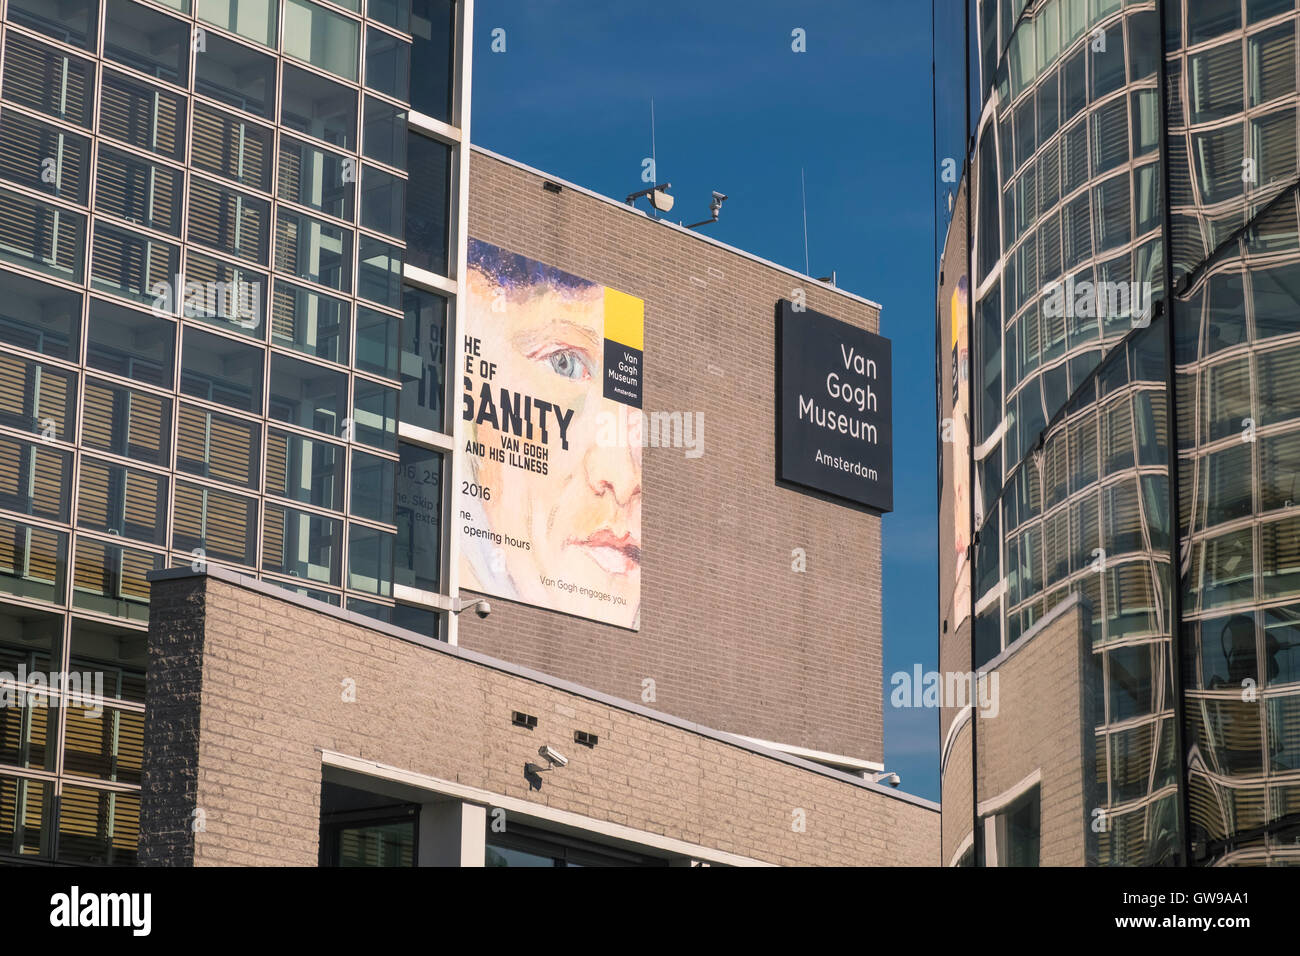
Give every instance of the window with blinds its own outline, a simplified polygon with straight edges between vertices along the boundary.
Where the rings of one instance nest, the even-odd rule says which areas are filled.
[[[53,785],[44,781],[8,776],[0,776],[0,854],[22,856],[49,856],[52,850],[48,837],[50,830],[49,825],[53,800]]]
[[[270,130],[196,101],[194,108],[191,163],[194,167],[232,180],[247,187],[268,191],[270,187],[272,135]]]
[[[265,571],[289,575],[329,585],[338,585],[341,571],[342,521],[283,507],[267,502],[263,525],[262,566]]]
[[[67,534],[0,518],[0,591],[15,595],[56,602],[62,599],[64,578],[66,570]]]
[[[28,117],[11,109],[6,109],[0,116],[0,177],[30,188],[45,192],[70,202],[85,205],[88,191],[90,144],[89,139]]]
[[[353,218],[355,179],[355,162],[289,137],[281,136],[278,169],[278,195],[280,199],[306,206],[324,214],[349,220]]]
[[[172,284],[179,269],[179,250],[177,246],[97,220],[94,231],[94,252],[92,262],[92,285],[97,289],[137,301],[151,304],[157,299],[151,290],[158,283]]]
[[[178,161],[184,161],[185,155],[187,97],[106,69],[103,73],[99,128],[101,134]]]
[[[183,173],[175,168],[146,160],[125,152],[101,145],[96,168],[96,211],[113,215],[137,225],[169,233],[179,238],[182,197]]]
[[[190,249],[187,254],[186,285],[182,303],[182,312],[186,317],[212,320],[228,330],[240,332],[254,338],[265,338],[265,303],[269,290],[269,280],[266,275],[207,256]]]
[[[67,521],[71,467],[71,454],[54,448],[44,447],[0,435],[0,507],[10,510],[58,521]]]
[[[83,458],[78,489],[78,525],[157,545],[165,545],[165,531],[168,483],[166,478],[153,473]]]
[[[139,784],[141,779],[144,715],[139,712],[121,711],[106,707],[98,716],[85,707],[67,706],[64,734],[64,769],[67,773],[122,783]]]
[[[1260,526],[1260,567],[1262,598],[1267,599],[1300,594],[1300,517],[1292,517]]]
[[[260,427],[253,423],[183,403],[179,410],[176,466],[178,470],[256,490],[260,452]]]
[[[108,791],[64,784],[59,801],[58,823],[59,859],[76,863],[128,866],[135,864],[139,831],[139,793]]]
[[[269,202],[246,195],[209,181],[191,178],[188,212],[188,239],[259,264],[266,264],[270,207]]]
[[[85,391],[83,417],[83,444],[90,448],[124,456],[152,464],[166,465],[169,460],[171,417],[171,399],[92,379],[88,379]]]
[[[250,566],[255,564],[257,500],[220,490],[178,481],[176,485],[173,512],[173,549],[187,552],[200,548],[209,560],[224,561]]]
[[[135,620],[147,620],[148,592],[147,573],[163,566],[162,555],[98,541],[78,535],[75,553],[73,603],[75,607],[98,611]]]
[[[91,128],[94,94],[94,66],[91,61],[70,55],[10,31],[6,36],[4,51],[3,96],[15,102],[86,128]]]
[[[27,768],[53,769],[54,752],[49,735],[49,716],[58,712],[39,699],[34,706],[25,706],[27,698],[18,691],[9,689],[14,702],[0,708],[0,763]],[[5,852],[2,846],[0,852]]]
[[[30,268],[73,282],[81,282],[84,261],[86,216],[0,189],[0,258]]]

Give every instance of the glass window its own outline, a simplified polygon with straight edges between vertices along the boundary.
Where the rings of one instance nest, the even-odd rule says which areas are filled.
[[[410,32],[410,10],[411,0],[369,0],[367,7],[367,15],[372,19],[405,32]]]
[[[306,134],[348,151],[355,151],[357,144],[357,94],[351,89],[305,70],[285,64],[283,72],[281,123],[284,127]]]
[[[1196,0],[1187,5],[1186,25],[1189,45],[1197,44],[1241,27],[1241,3],[1237,0]]]
[[[302,512],[267,502],[263,527],[262,567],[264,571],[286,574],[329,585],[339,584],[342,529],[342,520]]]
[[[88,366],[169,390],[173,383],[175,324],[170,320],[148,313],[92,298],[89,313],[87,359]]]
[[[199,18],[264,45],[274,47],[276,43],[278,8],[277,0],[197,0],[197,14]]]
[[[438,592],[440,584],[443,456],[439,452],[401,442],[399,448],[401,461],[396,484],[396,521],[398,528],[395,557],[397,583],[428,591]]]
[[[254,562],[256,536],[257,500],[218,489],[177,481],[173,514],[173,549],[190,553],[200,549],[206,559],[219,562],[227,561],[251,566]]]
[[[6,697],[11,699],[0,712],[0,762],[21,767],[54,771],[57,753],[58,697],[45,695],[45,689],[33,693],[36,699],[30,700],[21,692],[10,693],[6,686]],[[4,811],[0,813],[0,853],[10,854],[16,851],[12,843],[12,821],[16,815],[21,830],[24,824],[40,826],[39,817],[33,822],[30,815],[35,807],[27,807],[15,814],[11,804],[4,805]],[[11,782],[8,778],[0,778],[0,799],[12,799],[8,787]],[[32,671],[43,673],[48,669],[49,659],[43,661],[44,667],[33,667],[23,658],[18,659]],[[6,678],[12,679],[17,668],[5,666]],[[8,664],[8,655],[4,655],[0,660]],[[24,632],[19,629],[13,636],[18,637]]]
[[[270,130],[201,103],[196,103],[194,111],[194,138],[191,161],[194,167],[235,181],[247,187],[267,191],[271,184],[271,170],[272,134]]]
[[[7,32],[4,52],[3,94],[5,98],[88,129],[92,124],[94,93],[94,66],[91,61],[70,55],[12,32]]]
[[[352,454],[351,489],[351,501],[350,512],[356,516],[390,524],[394,523],[394,480],[397,464],[391,460],[354,450]]]
[[[124,628],[98,622],[74,618],[71,629],[71,670],[102,673],[104,694],[109,699],[143,703],[145,698],[145,672],[147,656],[147,631]]]
[[[178,471],[254,489],[258,486],[261,430],[257,424],[204,408],[183,403],[180,407],[177,426],[178,438],[176,465]]]
[[[52,817],[54,801],[54,782],[0,775],[0,805],[6,809],[0,816],[0,852],[29,858],[49,858],[52,853]],[[26,809],[21,816],[14,811],[20,806]],[[6,764],[18,762],[5,759]]]
[[[67,707],[64,731],[64,771],[75,775],[138,785],[141,781],[142,770],[144,714],[138,711],[123,711],[110,707],[92,707],[78,702]]]
[[[358,271],[357,296],[395,309],[401,307],[401,292],[403,251],[400,247],[361,233],[358,257]]]
[[[168,398],[89,378],[85,390],[83,417],[82,442],[87,448],[111,453],[156,465],[166,465],[170,459],[171,402]]]
[[[443,296],[407,287],[403,292],[404,318],[403,322],[402,387],[401,417],[403,422],[439,432],[444,431],[445,344],[448,302]]]
[[[407,164],[406,152],[407,142],[407,112],[403,109],[368,95],[364,97],[364,135],[363,150],[366,157],[400,169],[405,169]]]
[[[343,506],[343,449],[338,445],[299,435],[272,429],[268,433],[267,492],[317,507],[341,511]]]
[[[53,447],[40,445],[0,435],[0,507],[13,511],[57,521],[67,522],[71,482],[71,461],[69,453]]]
[[[0,390],[0,422],[13,428],[68,442],[74,441],[77,374],[0,351],[0,381],[5,385]]]
[[[82,458],[78,486],[78,526],[158,545],[165,545],[165,529],[168,498],[168,480],[154,473],[84,458]]]
[[[271,358],[270,396],[268,414],[270,418],[335,436],[344,435],[343,419],[346,414],[347,390],[347,377],[345,373],[274,353]]]
[[[96,211],[113,215],[139,226],[166,232],[179,237],[182,200],[183,173],[172,167],[142,159],[132,154],[100,145],[96,174]]]
[[[412,80],[410,92],[410,102],[413,109],[449,124],[452,118],[452,94],[454,87],[454,46],[456,10],[454,0],[411,0],[411,29],[414,39],[412,54]]]
[[[421,186],[409,191],[407,198],[406,222],[407,263],[443,275],[448,273],[449,220],[451,151],[450,147],[423,136],[412,133],[409,139],[410,177]]]
[[[241,411],[260,414],[262,407],[264,349],[186,326],[183,331],[181,390],[184,394],[227,405]]]
[[[132,866],[136,864],[139,833],[139,814],[140,798],[138,793],[98,790],[64,784],[59,801],[59,858],[65,862],[117,866]]]
[[[366,86],[405,102],[409,93],[410,44],[389,34],[369,27],[366,32]]]
[[[181,310],[185,317],[211,322],[229,330],[240,332],[254,338],[264,338],[265,298],[269,284],[266,275],[190,250],[187,256],[186,279],[182,293]]]
[[[239,193],[223,185],[192,177],[190,189],[188,239],[250,261],[266,264],[267,253],[270,205],[268,201]]]
[[[52,10],[47,0],[8,0],[8,19],[69,44],[92,50],[96,47],[99,6],[98,0],[68,0]]]
[[[0,271],[0,341],[47,355],[76,362],[79,357],[82,295],[78,293],[7,271]]]
[[[42,191],[67,201],[83,205],[87,204],[90,155],[88,139],[26,116],[7,108],[0,116],[0,177],[27,187]]]
[[[274,119],[276,59],[213,33],[205,33],[203,38],[204,48],[196,54],[195,91],[257,116]]]
[[[337,226],[280,207],[278,211],[275,268],[298,278],[315,282],[342,292],[351,292],[352,232]]]
[[[96,220],[94,232],[94,250],[92,262],[92,288],[139,302],[154,305],[171,289],[179,269],[179,248],[171,244]]]
[[[278,195],[280,199],[307,206],[321,213],[351,221],[354,216],[354,184],[356,180],[356,160],[351,157],[343,157],[319,149],[306,143],[282,135],[280,147]]]
[[[359,23],[307,0],[285,0],[285,26],[283,36],[284,53],[351,81],[358,80],[357,66],[360,43]]]
[[[186,136],[187,98],[155,86],[106,70],[103,75],[103,89],[100,107],[99,131],[107,136],[178,161],[184,161]]]
[[[398,239],[403,238],[403,215],[406,202],[406,181],[389,173],[367,165],[363,169],[361,212],[361,225]]]
[[[358,306],[355,367],[397,380],[400,374],[400,336],[402,320],[398,317],[379,312],[363,306]]]
[[[98,541],[79,535],[76,547],[74,584],[72,603],[74,607],[138,621],[146,621],[148,617],[148,573],[163,566],[164,560],[161,554]]]
[[[0,592],[57,603],[62,601],[66,576],[67,535],[0,518]]]
[[[309,289],[277,280],[272,321],[272,342],[316,357],[342,363],[348,362],[349,316],[350,308],[347,302],[323,295]]]
[[[1300,538],[1300,519],[1292,518],[1260,525],[1260,568],[1261,598],[1267,600],[1282,597],[1293,597],[1300,594],[1300,548],[1295,544]]]
[[[353,420],[355,440],[390,451],[395,451],[397,425],[396,416],[398,391],[390,388],[357,378],[354,384],[355,395]]]
[[[79,283],[82,279],[85,248],[85,216],[0,189],[0,261],[10,262],[70,281]]]
[[[189,27],[185,22],[147,8],[130,0],[106,0],[104,56],[149,75],[182,86],[187,86],[191,36]]]
[[[393,578],[393,553],[395,535],[349,522],[348,568],[348,588],[385,597],[391,597]]]

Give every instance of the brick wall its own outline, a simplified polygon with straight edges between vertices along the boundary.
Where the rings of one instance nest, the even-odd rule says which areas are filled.
[[[756,859],[781,864],[934,864],[938,857],[938,815],[934,806],[746,749],[624,707],[522,676],[453,649],[433,649],[400,641],[373,624],[223,572],[197,577],[183,572],[152,584],[145,763],[141,824],[141,861],[150,865],[316,864],[323,749]],[[570,766],[547,775],[542,791],[530,791],[522,767],[545,742],[568,754]],[[513,709],[540,717],[533,732],[510,724]],[[572,746],[574,729],[596,733],[600,743],[593,749]],[[355,680],[355,703],[343,701],[342,683]],[[794,809],[805,811],[806,831],[793,830]],[[202,811],[203,829],[189,828],[195,808]]]
[[[1041,836],[1040,859],[1042,865],[1085,865],[1089,851],[1091,808],[1097,805],[1091,792],[1093,750],[1090,705],[1082,696],[1090,653],[1086,624],[1089,612],[1085,602],[1075,599],[995,668],[999,676],[997,717],[976,717],[979,798],[982,803],[1003,793],[1037,770],[1041,771]]]
[[[804,288],[809,308],[876,332],[879,311],[855,299],[568,188],[557,194],[543,190],[540,176],[476,151],[471,160],[469,234],[645,300],[645,411],[704,412],[705,454],[688,460],[680,449],[646,448],[643,460],[642,629],[634,632],[519,605],[494,602],[491,619],[462,623],[460,645],[572,680],[621,698],[640,700],[644,678],[655,680],[656,708],[727,732],[867,759],[882,760],[881,521],[878,517],[775,484],[775,303]],[[791,571],[794,548],[807,551],[807,573]]]

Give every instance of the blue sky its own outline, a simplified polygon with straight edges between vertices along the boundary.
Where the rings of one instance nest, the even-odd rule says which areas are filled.
[[[714,188],[731,196],[711,236],[802,272],[805,266],[799,170],[806,169],[810,266],[813,276],[835,273],[842,288],[883,304],[882,333],[893,341],[895,511],[884,519],[884,686],[894,671],[937,668],[934,341],[934,210],[929,3],[891,0],[822,0],[805,6],[770,0],[663,0],[653,5],[595,0],[476,0],[472,132],[473,142],[617,199],[640,188],[641,160],[650,154],[650,100],[655,100],[658,180],[671,182],[677,202],[672,219],[707,219],[709,195]],[[885,700],[885,765],[902,776],[904,790],[938,800],[937,711],[890,709]],[[806,31],[806,53],[790,50],[795,27]],[[506,52],[492,53],[492,31],[504,29]]]

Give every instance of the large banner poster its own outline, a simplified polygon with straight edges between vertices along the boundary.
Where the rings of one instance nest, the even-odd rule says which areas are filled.
[[[461,530],[460,587],[632,629],[639,629],[641,556],[641,415],[644,303],[636,298],[472,238],[468,247],[467,297],[459,326],[465,340],[465,365],[460,371],[467,468],[462,472],[456,518]]]

